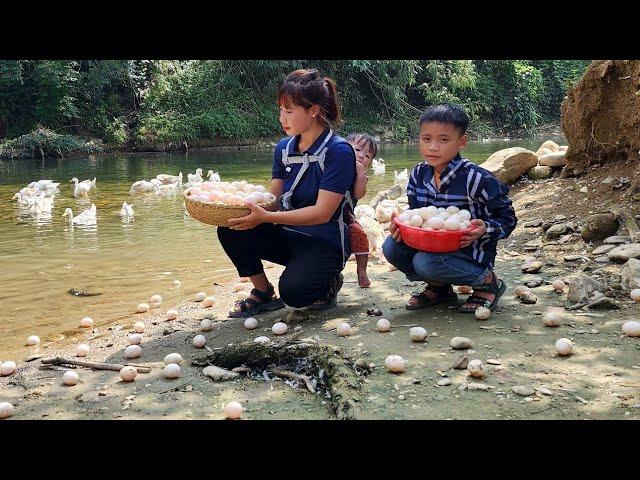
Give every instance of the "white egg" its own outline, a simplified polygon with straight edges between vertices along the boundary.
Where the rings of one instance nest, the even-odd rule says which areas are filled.
[[[256,187],[257,191],[261,192],[262,193],[269,193],[267,192],[266,192],[266,188],[262,185],[257,185]]]
[[[223,411],[224,416],[228,419],[239,419],[243,412],[243,407],[239,402],[233,401],[228,403],[224,406]]]
[[[133,333],[135,334],[130,334],[128,337],[128,341],[130,345],[138,345],[141,343],[142,339],[142,335],[138,333]]]
[[[162,301],[162,299],[161,295],[156,294],[152,296],[151,295],[149,303],[154,304],[156,304],[156,306],[160,305]]]
[[[448,217],[448,220],[455,220],[459,222],[460,223],[464,220],[460,218],[459,215],[455,214],[453,214]]]
[[[200,292],[195,295],[195,301],[198,302],[202,302],[207,296],[208,295],[204,292]]]
[[[86,344],[81,344],[76,347],[76,356],[79,357],[84,357],[88,354],[90,350],[90,346]]]
[[[209,203],[209,195],[205,193],[204,193],[197,196],[196,199],[197,200],[204,203]]]
[[[632,337],[636,337],[640,336],[640,322],[634,321],[626,321],[622,326],[622,331],[628,336]]]
[[[81,321],[81,326],[87,328],[89,328],[93,326],[94,322],[90,317],[83,317]]]
[[[173,320],[177,319],[178,315],[178,311],[174,309],[171,309],[166,312],[166,320]]]
[[[468,210],[464,209],[463,209],[458,212],[458,215],[461,220],[467,220],[467,221],[471,220],[471,214]]]
[[[443,207],[437,207],[437,213],[438,215],[446,212],[446,209]]]
[[[399,221],[403,223],[409,223],[412,216],[412,215],[413,214],[408,211],[401,213],[398,217]]]
[[[449,219],[445,220],[444,225],[445,230],[454,231],[456,231],[460,229],[460,223],[457,219],[447,218]]]
[[[3,419],[8,418],[12,416],[14,412],[14,407],[11,403],[5,402],[0,402],[0,419]]]
[[[475,315],[476,319],[481,320],[485,320],[489,318],[491,314],[491,312],[489,308],[483,307],[482,306],[475,309]]]
[[[245,291],[247,286],[242,283],[238,283],[234,285],[233,291],[236,292],[241,291]]]
[[[426,207],[426,209],[429,213],[429,217],[431,217],[437,215],[438,211],[438,208],[433,205],[429,205],[431,206]]]
[[[443,228],[444,226],[445,221],[440,217],[436,216],[430,218],[427,222],[427,226],[435,230],[439,230]]]
[[[446,212],[452,215],[454,214],[458,214],[460,210],[459,209],[458,207],[454,206],[447,206],[445,210]]]
[[[202,302],[202,306],[205,308],[209,308],[213,306],[215,303],[215,297],[211,296],[207,296]]]
[[[144,313],[148,312],[150,308],[149,304],[145,303],[142,303],[137,306],[137,313]]]
[[[182,356],[178,353],[170,353],[164,357],[164,361],[165,365],[172,364],[178,364],[178,365],[182,364],[183,360]]]
[[[403,373],[406,369],[406,362],[401,356],[397,355],[388,355],[385,360],[385,366],[389,372],[396,373]]]
[[[180,287],[181,285],[181,281],[179,280],[173,280],[172,283],[173,286],[176,287]]]
[[[247,329],[251,330],[256,328],[258,324],[257,319],[256,319],[253,317],[248,317],[244,322],[244,327]]]
[[[555,347],[557,354],[565,356],[571,354],[572,350],[572,344],[571,340],[564,338],[560,338],[562,339],[558,339],[555,343]]]
[[[208,331],[212,330],[213,326],[213,324],[212,320],[208,319],[203,319],[200,324],[200,330],[203,331]]]
[[[63,376],[63,383],[66,385],[72,386],[77,384],[79,380],[79,377],[77,373],[73,371],[66,371]]]
[[[27,340],[27,345],[28,345],[32,346],[37,345],[40,343],[40,339],[38,336],[34,335],[30,336],[29,336]]]
[[[136,333],[143,333],[145,329],[145,325],[144,322],[136,322],[135,324],[134,322],[133,328]]]
[[[181,372],[181,369],[179,365],[174,363],[170,363],[165,366],[163,370],[163,376],[166,378],[170,379],[174,379],[179,377]]]
[[[287,324],[282,322],[276,322],[272,327],[272,332],[277,335],[280,335],[285,334],[288,328]]]
[[[477,378],[484,378],[485,374],[484,369],[484,365],[482,361],[478,359],[474,359],[469,362],[467,366],[467,370],[470,376]]]
[[[347,336],[351,333],[351,325],[348,323],[342,323],[338,325],[337,330],[337,334],[342,337]]]
[[[123,381],[128,382],[133,381],[137,375],[137,370],[135,367],[131,366],[124,366],[119,372],[119,376]]]
[[[133,344],[135,345],[130,345],[125,348],[124,356],[128,359],[138,358],[142,355],[142,351],[141,346]]]
[[[381,319],[377,321],[376,328],[377,331],[382,333],[391,331],[390,330],[391,326],[390,327],[390,322],[386,319]]]
[[[17,367],[16,363],[12,361],[4,361],[0,366],[0,376],[7,376],[12,374],[16,371]]]
[[[427,336],[427,330],[422,327],[411,327],[409,333],[410,339],[415,342],[424,342]]]
[[[557,279],[552,282],[552,286],[556,292],[561,293],[562,293],[564,289],[566,286],[565,282],[560,279]]]
[[[432,216],[431,212],[429,211],[427,207],[422,207],[418,209],[415,212],[423,218],[423,220],[426,220]]]
[[[631,289],[630,295],[631,299],[635,301],[636,302],[640,302],[640,289],[633,289],[632,291]]]
[[[410,225],[417,227],[421,226],[423,224],[424,220],[420,215],[416,214],[412,215],[409,221]]]
[[[543,316],[542,320],[544,325],[548,327],[555,327],[559,326],[560,322],[560,319],[558,314],[553,312],[548,312],[543,315]]]
[[[259,336],[254,339],[254,343],[265,344],[267,344],[271,342],[271,341],[268,337],[264,336]]]
[[[206,343],[206,337],[203,335],[196,335],[193,339],[193,343],[195,347],[200,348],[204,347]]]

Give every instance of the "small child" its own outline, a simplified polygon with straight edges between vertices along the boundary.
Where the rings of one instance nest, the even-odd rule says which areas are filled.
[[[383,245],[383,251],[387,260],[405,274],[409,280],[428,282],[424,292],[412,294],[405,308],[415,310],[443,302],[458,301],[451,284],[473,286],[473,293],[458,310],[469,313],[482,305],[494,310],[506,288],[505,283],[497,278],[493,270],[498,240],[508,237],[516,226],[517,221],[511,200],[508,196],[509,188],[488,171],[460,156],[459,152],[467,143],[466,129],[470,120],[462,108],[456,105],[443,104],[430,107],[421,115],[419,146],[421,155],[425,161],[414,168],[408,182],[407,193],[411,209],[432,205],[439,207],[455,206],[470,211],[472,218],[471,222],[476,228],[462,236],[460,250],[448,253],[432,253],[415,250],[402,242],[399,230],[392,221],[390,228],[391,236],[386,239]]]
[[[366,190],[368,179],[366,172],[377,152],[378,148],[374,139],[371,135],[364,133],[355,133],[347,136],[346,141],[350,143],[354,149],[356,154],[356,177],[354,187],[354,197],[356,201],[362,198],[366,195]],[[367,267],[369,251],[369,244],[366,233],[362,227],[352,214],[349,225],[349,229],[351,242],[351,250],[354,254],[356,259],[358,282],[359,286],[363,288],[367,288],[371,285],[367,273]]]

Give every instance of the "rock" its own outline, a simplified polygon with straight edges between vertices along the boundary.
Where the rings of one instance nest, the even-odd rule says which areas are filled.
[[[613,177],[607,177],[600,182],[602,184],[609,184],[613,182]]]
[[[623,287],[630,290],[640,288],[640,261],[634,258],[630,258],[623,266],[620,274],[621,276],[621,283]]]
[[[535,220],[525,223],[524,226],[526,228],[534,228],[539,227],[543,224],[542,220]]]
[[[567,152],[561,151],[555,152],[549,153],[545,155],[539,156],[539,165],[549,167],[550,170],[552,166],[553,167],[563,167],[566,165],[566,161],[565,157]]]
[[[496,388],[494,387],[486,384],[478,383],[466,383],[468,384],[464,384],[464,389],[469,390],[475,390],[486,391]]]
[[[511,184],[534,167],[538,165],[538,158],[534,152],[520,147],[512,147],[494,152],[481,166],[492,173],[504,183]]]
[[[556,152],[560,151],[560,146],[556,143],[550,140],[547,140],[540,146],[536,152],[536,155],[541,155],[543,151],[543,150],[547,150],[550,152]]]
[[[598,263],[608,263],[609,261],[608,257],[606,256],[599,256],[594,258],[594,261]]]
[[[543,284],[544,284],[544,279],[540,277],[536,277],[526,282],[525,285],[530,288],[535,288]]]
[[[579,189],[580,194],[581,193],[588,193],[588,189],[587,186],[585,186]]]
[[[208,366],[203,369],[203,374],[210,377],[215,381],[224,381],[234,379],[239,377],[239,373],[233,372],[219,367],[213,366]]]
[[[468,349],[471,348],[472,344],[471,340],[469,338],[463,337],[455,337],[451,339],[450,344],[451,347],[456,350]]]
[[[600,214],[590,215],[586,220],[581,232],[582,238],[586,241],[593,241],[602,240],[616,233],[619,227],[619,224],[612,213],[602,213]]]
[[[464,356],[457,358],[454,362],[453,367],[454,369],[463,370],[467,368],[469,361],[468,357],[469,356],[465,355]]]
[[[527,176],[532,180],[540,180],[550,178],[552,174],[552,170],[551,166],[536,165],[527,172]]]
[[[606,245],[606,244],[598,247],[594,249],[591,253],[594,255],[600,255],[608,253],[610,251],[616,247],[615,245]]]
[[[372,208],[376,208],[380,202],[388,198],[388,194],[389,194],[388,190],[384,190],[386,191],[381,191],[376,194],[369,204]]]
[[[588,299],[591,292],[602,289],[603,287],[599,282],[588,276],[583,274],[577,274],[568,278],[569,285],[567,295],[568,300],[575,302],[579,302]]]
[[[520,385],[512,387],[512,391],[518,395],[526,397],[533,395],[535,391],[532,387],[526,386],[518,386]]]
[[[521,302],[521,303],[528,304],[533,304],[537,303],[537,297],[533,294],[530,292],[525,292],[524,294],[519,297]]]
[[[406,194],[407,191],[406,184],[394,184],[392,187],[387,190],[387,198],[390,200],[395,200],[402,196]],[[409,202],[404,202],[407,203]]]
[[[606,309],[610,310],[617,309],[621,309],[620,304],[616,301],[606,296],[602,296],[591,303],[587,306],[591,309]]]
[[[583,258],[583,256],[581,255],[566,255],[562,257],[565,262],[571,262],[579,260]]]
[[[631,242],[631,240],[629,236],[617,236],[613,235],[615,236],[611,236],[604,239],[603,243],[608,245],[611,244],[615,245],[620,244],[626,244]]]
[[[550,390],[545,387],[535,387],[534,390],[539,393],[543,395],[550,396],[554,395],[553,394]]]
[[[636,258],[640,257],[640,243],[631,243],[629,244],[621,245],[608,252],[607,256],[611,261],[618,262],[622,263],[627,261],[631,258]]]
[[[539,271],[542,267],[543,266],[542,262],[538,261],[531,261],[533,262],[528,262],[522,265],[521,270],[525,273],[535,273]]]
[[[452,381],[448,378],[444,378],[440,380],[437,383],[438,386],[448,386],[452,384]]]
[[[548,228],[545,233],[545,238],[548,240],[553,240],[557,239],[571,231],[566,224],[555,224]]]

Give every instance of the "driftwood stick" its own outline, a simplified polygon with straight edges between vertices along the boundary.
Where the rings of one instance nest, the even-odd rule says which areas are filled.
[[[311,393],[315,393],[315,390],[312,385],[309,377],[305,375],[299,374],[286,370],[276,368],[272,368],[268,370],[275,375],[297,380],[301,380],[305,383],[307,388]]]
[[[139,373],[150,373],[152,368],[135,365],[126,365],[96,362],[83,361],[63,358],[61,357],[56,357],[56,358],[40,360],[42,364],[53,365],[73,365],[82,366],[97,370],[101,370],[120,371],[125,366],[132,366],[136,368]]]

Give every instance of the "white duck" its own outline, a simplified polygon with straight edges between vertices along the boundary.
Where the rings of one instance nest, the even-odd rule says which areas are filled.
[[[195,174],[189,174],[187,175],[189,184],[190,183],[199,183],[203,181],[202,174],[202,170],[201,168],[197,168]]]
[[[182,186],[183,175],[182,172],[179,172],[179,175],[175,176],[166,174],[159,174],[155,177],[159,180],[165,185],[172,184],[176,184],[180,186]]]
[[[86,180],[79,182],[77,178],[75,177],[69,181],[74,183],[75,188],[74,189],[74,197],[82,196],[86,196],[92,187],[95,188],[96,186],[96,177],[92,180]]]
[[[395,183],[404,183],[408,182],[408,171],[406,167],[404,170],[399,173],[398,172],[394,170],[394,173]]]
[[[130,195],[143,194],[149,192],[155,191],[159,188],[154,182],[150,182],[146,180],[142,180],[134,182],[130,189]],[[155,180],[159,182],[156,178]]]
[[[386,169],[386,167],[382,158],[378,159],[373,159],[372,162],[372,167],[375,175],[381,175],[385,173]]]
[[[127,202],[123,202],[123,203],[122,207],[119,213],[120,216],[127,218],[133,217],[134,213],[133,209],[131,205],[127,204]]]
[[[32,203],[29,210],[32,213],[40,214],[45,213],[51,213],[52,208],[53,204],[53,200],[51,197],[47,197],[44,192],[39,194],[36,198],[35,202]]]
[[[84,211],[80,214],[74,217],[72,210],[67,207],[62,215],[63,217],[68,216],[70,223],[74,224],[78,224],[91,225],[97,223],[96,212],[96,207],[93,203],[90,208]]]
[[[28,187],[38,189],[39,191],[50,192],[54,192],[58,190],[60,183],[55,183],[51,180],[40,180],[29,183]]]
[[[210,182],[220,182],[221,180],[219,173],[217,172],[214,173],[212,170],[208,170],[208,174],[207,175]]]

